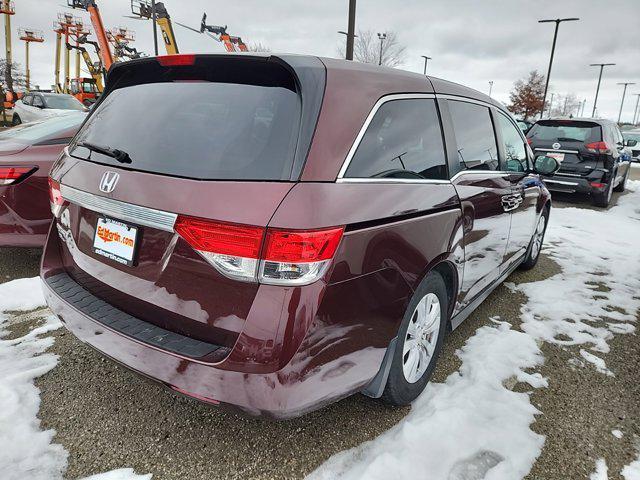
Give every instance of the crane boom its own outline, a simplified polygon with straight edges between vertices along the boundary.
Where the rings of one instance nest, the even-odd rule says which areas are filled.
[[[92,23],[98,42],[100,49],[100,54],[103,66],[107,70],[110,68],[114,61],[109,45],[109,43],[99,10],[95,0],[68,0],[68,5],[69,7],[81,9],[89,12]]]
[[[156,24],[161,30],[164,43],[167,54],[178,54],[179,51],[171,18],[163,2],[157,2],[155,5]],[[131,10],[134,17],[129,18],[146,19],[152,19],[153,15],[153,6],[150,0],[131,0]]]

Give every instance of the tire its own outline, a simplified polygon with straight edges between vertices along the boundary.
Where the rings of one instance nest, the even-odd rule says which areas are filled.
[[[12,126],[16,126],[21,124],[22,122],[22,121],[19,115],[14,113],[12,120]]]
[[[529,245],[525,259],[518,267],[522,270],[530,270],[537,264],[544,240],[549,217],[549,208],[545,207],[539,219],[535,230]]]
[[[613,174],[611,179],[607,185],[606,189],[602,192],[592,193],[592,204],[599,207],[605,208],[609,206],[611,200],[613,189],[613,184],[615,176]]]
[[[630,165],[629,165],[625,174],[623,178],[619,184],[613,189],[616,192],[624,192],[626,187],[626,183],[629,175]]]
[[[398,333],[398,338],[386,385],[381,398],[385,402],[395,406],[407,405],[417,398],[424,390],[434,370],[447,331],[449,304],[446,287],[442,276],[435,272],[431,272],[422,281],[414,293],[406,311]],[[412,340],[413,348],[407,343],[407,339]],[[421,325],[421,311],[425,322]],[[410,359],[416,359],[416,362],[409,362]]]

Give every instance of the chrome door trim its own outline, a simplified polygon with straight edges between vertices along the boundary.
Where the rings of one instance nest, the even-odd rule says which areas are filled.
[[[177,214],[133,204],[110,198],[104,197],[87,192],[63,184],[59,187],[63,198],[71,203],[104,215],[135,224],[150,227],[169,232],[173,232]]]
[[[417,94],[395,94],[382,97],[376,102],[366,118],[355,140],[350,149],[344,162],[338,173],[337,180],[341,180],[349,166],[356,151],[373,118],[381,106],[386,103],[394,100],[415,99],[436,99],[435,94]]]
[[[335,183],[374,184],[378,184],[382,183],[389,184],[449,184],[452,182],[446,179],[425,179],[385,178],[338,178]]]

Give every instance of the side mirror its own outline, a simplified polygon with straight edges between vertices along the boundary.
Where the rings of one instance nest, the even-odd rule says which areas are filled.
[[[628,138],[625,142],[625,146],[632,147],[633,147],[637,146],[638,142],[637,140],[629,139]]]
[[[557,172],[560,168],[560,164],[557,159],[547,156],[542,155],[536,157],[534,164],[534,171],[539,174],[545,176],[551,176]]]

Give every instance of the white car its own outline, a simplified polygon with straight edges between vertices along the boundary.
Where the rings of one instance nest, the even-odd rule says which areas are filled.
[[[63,115],[73,111],[87,111],[86,107],[72,95],[41,92],[31,92],[24,95],[23,98],[15,103],[12,121],[13,125],[34,121],[41,120],[55,116]]]
[[[635,129],[622,132],[623,137],[625,141],[625,145],[631,149],[632,161],[636,162],[640,162],[640,129]]]

